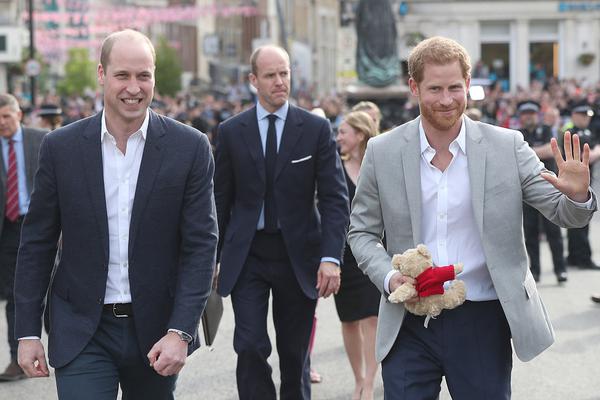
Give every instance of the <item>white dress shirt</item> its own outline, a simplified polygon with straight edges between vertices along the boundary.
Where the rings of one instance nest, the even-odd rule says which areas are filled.
[[[109,253],[108,275],[104,303],[131,303],[128,263],[129,256],[128,251],[131,214],[149,121],[149,113],[146,111],[146,116],[139,130],[131,135],[127,141],[126,153],[124,154],[118,149],[115,138],[108,132],[104,112],[102,114],[101,137],[104,185],[108,223]]]
[[[463,262],[463,272],[457,277],[464,281],[467,288],[467,299],[475,301],[493,300],[498,298],[486,264],[485,256],[473,212],[466,149],[465,123],[461,125],[459,136],[448,146],[453,158],[445,171],[441,171],[430,163],[437,152],[430,146],[426,136],[421,122],[419,126],[421,152],[420,165],[421,197],[421,235],[420,242],[427,246],[431,254],[435,266],[443,266]],[[396,271],[390,271],[386,277],[384,286],[389,293],[389,281]]]
[[[465,124],[463,122],[458,137],[450,144],[449,149],[453,157],[445,171],[441,171],[430,163],[437,152],[429,145],[423,126],[419,124],[421,151],[420,167],[422,212],[421,217],[421,242],[427,246],[432,255],[434,266],[444,266],[460,262],[464,264],[463,272],[457,277],[465,282],[467,289],[467,299],[475,301],[493,300],[498,298],[489,273],[481,240],[473,212],[466,148]]]

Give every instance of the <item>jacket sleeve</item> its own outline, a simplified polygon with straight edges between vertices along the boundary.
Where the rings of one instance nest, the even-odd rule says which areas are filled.
[[[60,233],[60,216],[53,156],[51,146],[50,136],[45,136],[40,147],[39,167],[34,180],[34,188],[31,196],[29,209],[23,224],[15,278],[15,296],[16,318],[15,333],[16,337],[33,336],[41,336],[41,320],[44,298],[47,291],[57,250],[57,244]]]
[[[322,240],[321,245],[321,257],[332,257],[341,261],[345,244],[345,240],[349,217],[349,207],[348,192],[340,158],[337,152],[336,145],[332,135],[331,129],[327,121],[323,120],[320,129],[318,147],[317,188],[318,209],[321,217]]]
[[[355,196],[353,201],[348,240],[351,250],[357,261],[358,265],[377,287],[381,293],[385,293],[384,286],[385,277],[391,271],[391,258],[386,251],[382,242],[384,229],[383,217],[379,197],[374,161],[375,157],[372,142],[369,140],[361,168]]]
[[[171,329],[177,329],[191,334],[196,331],[200,318],[211,290],[212,279],[215,262],[215,255],[218,238],[217,218],[213,190],[214,163],[209,143],[207,137],[202,135],[196,151],[196,156],[187,181],[183,202],[180,229],[181,240],[179,262],[173,311],[167,326]]]

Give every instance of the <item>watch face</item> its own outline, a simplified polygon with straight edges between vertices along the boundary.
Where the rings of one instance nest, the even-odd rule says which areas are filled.
[[[176,330],[174,329],[170,331],[173,332],[175,332],[180,338],[181,340],[186,342],[188,343],[192,342],[193,338],[188,334],[182,331]]]
[[[181,339],[189,343],[191,342],[193,338],[191,336],[184,332],[181,332],[180,335]]]

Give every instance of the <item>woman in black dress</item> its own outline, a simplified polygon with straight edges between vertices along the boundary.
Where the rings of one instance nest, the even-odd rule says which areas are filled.
[[[338,315],[342,323],[342,333],[345,347],[355,378],[355,388],[351,399],[372,400],[373,396],[374,379],[378,369],[378,365],[375,359],[375,339],[378,309],[380,294],[378,290],[358,267],[355,259],[348,245],[346,245],[342,269],[340,290],[335,296],[335,303]],[[372,118],[365,111],[353,111],[346,115],[338,130],[337,141],[340,147],[350,200],[353,199],[361,163],[365,152],[367,141],[377,134],[377,128]]]

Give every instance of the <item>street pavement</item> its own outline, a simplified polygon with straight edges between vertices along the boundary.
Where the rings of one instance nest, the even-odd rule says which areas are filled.
[[[569,268],[569,282],[563,285],[558,285],[552,271],[552,263],[547,243],[542,244],[542,276],[538,287],[553,322],[556,333],[556,342],[544,353],[528,363],[523,363],[514,356],[512,387],[514,400],[600,400],[600,305],[590,302],[591,293],[600,293],[600,272]],[[212,349],[203,347],[190,357],[178,381],[175,397],[179,400],[237,400],[235,376],[236,357],[232,347],[233,329],[233,315],[229,298],[226,298],[224,315],[217,338]],[[350,398],[354,384],[351,370],[344,351],[339,322],[332,298],[319,300],[317,311],[318,322],[312,364],[323,376],[323,382],[312,386],[314,400],[345,400]],[[25,380],[0,384],[0,400],[57,399],[53,372],[50,378]],[[0,302],[0,369],[4,368],[9,362],[4,302]],[[593,254],[596,262],[600,264],[600,213],[596,213],[590,227]],[[270,359],[276,383],[279,375],[277,355],[275,349]],[[375,394],[375,399],[383,399],[382,382],[379,374]],[[444,384],[440,400],[451,400]],[[273,327],[270,323],[270,335],[274,345]]]

